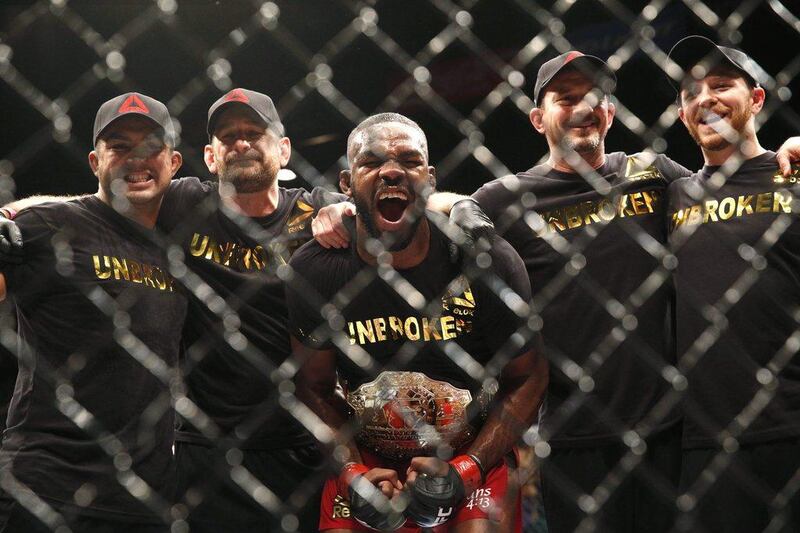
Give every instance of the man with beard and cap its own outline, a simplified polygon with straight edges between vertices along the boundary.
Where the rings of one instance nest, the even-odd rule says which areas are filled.
[[[300,424],[281,399],[281,391],[292,382],[280,379],[276,370],[290,354],[283,280],[277,274],[297,247],[312,238],[311,221],[318,208],[343,197],[317,188],[312,192],[278,187],[277,174],[289,161],[292,147],[271,98],[259,92],[236,88],[219,98],[209,109],[207,128],[210,143],[203,149],[207,168],[218,177],[218,184],[187,178],[174,181],[165,197],[158,224],[183,249],[188,270],[197,276],[184,333],[186,402],[178,408],[183,417],[177,432],[178,496],[189,509],[188,522],[193,532],[313,531],[316,527],[323,458],[312,435]]]
[[[690,36],[676,43],[668,56],[685,71],[677,86],[680,118],[701,149],[706,164],[699,172],[675,182],[669,188],[670,241],[678,260],[676,272],[678,370],[687,376],[688,386],[684,400],[683,453],[679,505],[689,514],[685,530],[717,532],[768,531],[800,531],[800,498],[794,488],[800,463],[800,364],[798,330],[800,224],[797,220],[800,170],[797,166],[788,177],[780,173],[775,153],[761,147],[756,130],[756,117],[765,107],[764,71],[743,52],[713,42],[701,36]]]
[[[163,196],[183,159],[175,149],[170,117],[166,105],[141,93],[127,93],[105,102],[97,112],[94,127],[94,149],[88,154],[89,164],[99,183],[98,193],[77,200],[37,205],[22,212],[15,221],[27,247],[19,265],[3,264],[0,275],[0,295],[10,294],[17,310],[19,372],[0,451],[0,532],[49,533],[53,531],[163,533],[171,531],[175,468],[171,447],[174,440],[174,412],[170,404],[169,388],[177,377],[180,334],[186,311],[186,300],[176,285],[154,228]]]
[[[400,114],[384,113],[367,118],[355,128],[348,138],[348,170],[341,172],[340,187],[358,206],[353,248],[327,250],[315,241],[304,245],[289,262],[295,273],[286,286],[297,376],[297,395],[333,432],[334,455],[344,464],[339,475],[327,480],[321,504],[320,530],[355,531],[432,528],[437,531],[519,531],[518,489],[512,479],[515,443],[535,419],[547,380],[547,362],[539,356],[538,333],[525,329],[530,287],[521,258],[500,238],[474,262],[452,258],[451,243],[434,214],[424,212],[425,200],[435,185],[434,170],[428,163],[427,139],[417,124]],[[337,392],[337,379],[344,396]]]

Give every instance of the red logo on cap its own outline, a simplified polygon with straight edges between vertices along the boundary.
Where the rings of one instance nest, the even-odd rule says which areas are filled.
[[[578,51],[571,51],[573,52],[569,52],[564,62],[565,64],[570,62],[575,59],[584,55],[584,54]]]
[[[234,89],[228,93],[225,97],[225,101],[228,102],[232,101],[236,101],[244,103],[248,103],[249,99],[243,91],[242,89]]]
[[[136,113],[149,114],[150,112],[148,108],[139,97],[135,94],[131,94],[123,103],[120,107],[118,111],[119,114],[129,113],[133,112]]]

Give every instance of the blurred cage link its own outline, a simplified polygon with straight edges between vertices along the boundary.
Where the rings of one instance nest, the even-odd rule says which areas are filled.
[[[537,68],[556,54],[576,49],[606,59],[620,81],[613,99],[618,114],[606,140],[606,151],[666,153],[690,169],[701,167],[699,152],[681,125],[667,76],[677,80],[682,71],[666,57],[670,47],[684,35],[701,34],[744,50],[767,71],[765,108],[756,118],[762,145],[771,150],[800,129],[797,100],[793,97],[800,87],[800,10],[790,1],[597,0],[370,0],[239,1],[223,2],[172,0],[110,2],[55,0],[0,5],[0,84],[5,128],[0,143],[0,202],[36,194],[69,194],[93,192],[97,184],[85,165],[94,114],[101,102],[125,91],[139,91],[164,101],[176,120],[184,164],[178,175],[210,178],[202,159],[207,107],[221,94],[237,86],[271,94],[293,145],[291,161],[280,177],[283,186],[337,188],[339,171],[346,167],[345,142],[350,129],[373,112],[398,111],[419,122],[428,137],[431,161],[437,168],[438,189],[470,194],[487,181],[527,169],[546,157],[547,145],[528,123]],[[602,361],[551,360],[584,391],[591,390],[591,379],[622,329],[635,336],[637,326],[627,321],[667,279],[654,274],[641,289],[642,300],[612,301],[601,287],[586,283],[587,297],[603,302],[619,322],[598,348]],[[286,395],[280,403],[319,437],[321,422],[299,406],[288,383],[293,375],[256,352],[258,371]],[[178,254],[172,271],[220,317],[235,314],[238,303],[220,301],[194,273],[186,269]],[[13,391],[17,349],[12,312],[7,309],[2,325],[4,405]],[[221,439],[164,368],[153,369],[171,388],[178,412],[209,429],[207,436]],[[686,389],[681,369],[665,367],[660,372],[675,394],[647,415],[655,426]],[[546,241],[563,256],[565,272],[581,270],[581,245],[562,240],[557,233]],[[231,472],[268,510],[284,510],[270,491],[232,465]],[[533,481],[528,483],[525,503],[525,531],[545,531]],[[556,282],[551,286],[535,286],[529,323],[560,294]],[[54,511],[25,491],[18,493],[21,503],[58,528]],[[527,433],[526,472],[533,476],[532,451],[544,458],[549,450],[533,429]],[[668,261],[669,252],[638,233],[630,237],[660,262]],[[756,397],[740,423],[746,428],[767,400]],[[622,428],[633,453],[639,441],[635,428]],[[235,222],[258,238],[259,227],[240,217]],[[586,178],[602,194],[608,183],[589,173]],[[238,342],[235,326],[222,341],[233,346]],[[73,405],[72,417],[91,416]],[[5,482],[2,487],[14,497],[15,487]]]

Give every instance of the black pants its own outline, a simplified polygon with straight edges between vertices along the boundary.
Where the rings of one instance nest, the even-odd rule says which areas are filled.
[[[647,447],[640,463],[631,470],[621,462],[630,448],[623,444],[576,448],[553,448],[541,467],[542,496],[548,533],[571,533],[578,531],[601,533],[658,533],[670,531],[676,519],[675,501],[680,472],[681,448],[680,426],[676,425],[646,440]],[[592,502],[587,496],[597,496]]]
[[[178,500],[189,508],[188,520],[192,533],[235,533],[295,531],[302,533],[318,531],[320,498],[323,484],[327,473],[323,466],[323,458],[314,446],[272,450],[243,450],[240,467],[232,467],[219,451],[197,444],[180,442],[175,446],[178,471]],[[250,483],[248,475],[270,490],[276,498],[260,493],[250,496],[235,479],[246,486]],[[297,520],[286,517],[293,514]]]
[[[83,514],[78,514],[73,510],[55,508],[60,516],[53,529],[28,511],[20,504],[16,500],[0,497],[0,533],[51,533],[60,525],[66,525],[74,533],[170,533],[170,525],[147,525],[140,522],[95,516],[87,516]]]
[[[683,463],[680,483],[681,491],[696,501],[696,506],[681,519],[678,530],[694,533],[761,533],[769,527],[771,532],[792,533],[800,532],[800,495],[796,486],[800,481],[800,439],[795,439],[752,445],[743,445],[731,455],[718,449],[689,449],[684,451]],[[788,485],[793,477],[795,486]]]

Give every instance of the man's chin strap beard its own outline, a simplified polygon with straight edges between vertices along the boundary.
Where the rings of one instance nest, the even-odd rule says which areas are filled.
[[[355,197],[354,201],[358,218],[361,220],[367,232],[372,238],[379,239],[381,236],[373,222],[373,214],[370,206],[365,202],[357,197]]]
[[[273,175],[271,179],[263,174],[249,177],[229,176],[225,178],[219,178],[220,185],[225,184],[229,185],[232,189],[232,193],[239,194],[249,194],[269,191],[277,179],[277,174]]]

